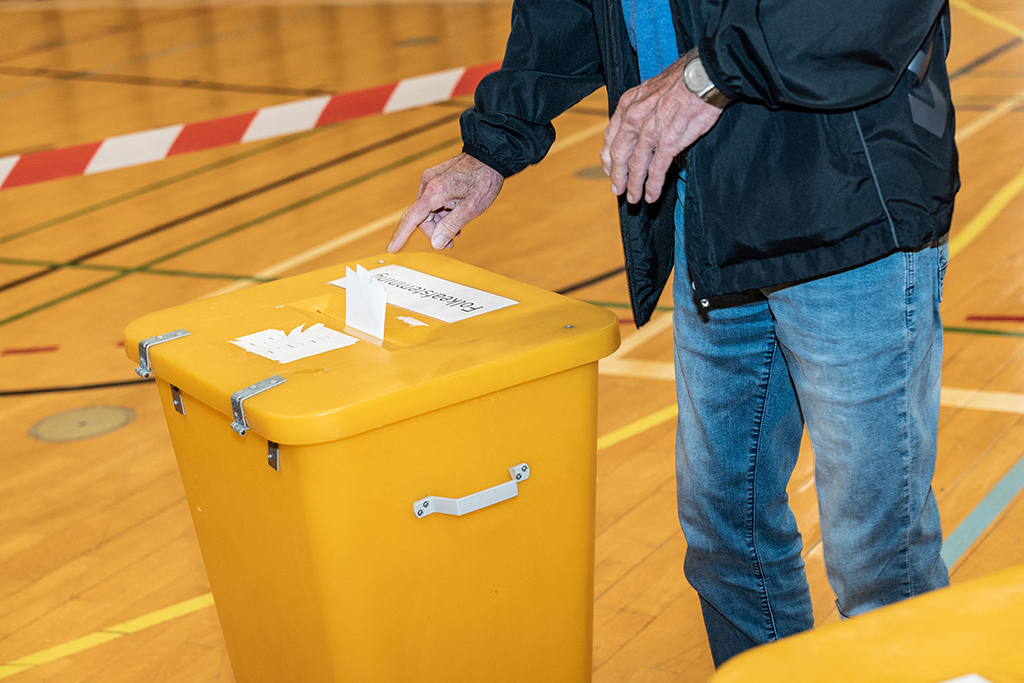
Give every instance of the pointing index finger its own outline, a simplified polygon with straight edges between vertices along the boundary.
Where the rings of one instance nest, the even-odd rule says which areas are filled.
[[[431,210],[427,207],[426,203],[421,196],[407,209],[403,215],[388,247],[389,252],[394,253],[402,249],[415,230],[430,216]]]

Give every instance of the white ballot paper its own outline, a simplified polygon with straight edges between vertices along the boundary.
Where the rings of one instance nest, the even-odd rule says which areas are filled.
[[[302,324],[287,334],[277,329],[269,329],[231,340],[232,344],[268,359],[283,363],[287,363],[354,344],[358,339],[325,327],[322,323],[318,323],[304,330]]]
[[[449,281],[397,265],[388,265],[367,272],[375,282],[386,288],[388,303],[444,322],[452,323],[517,304],[517,301]],[[347,289],[347,278],[330,282],[330,284]]]
[[[357,271],[346,267],[346,326],[362,332],[378,339],[384,339],[385,316],[388,293],[385,287],[371,277],[371,273],[362,266],[357,264]]]

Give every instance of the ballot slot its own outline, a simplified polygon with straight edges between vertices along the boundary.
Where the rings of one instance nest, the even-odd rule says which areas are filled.
[[[413,316],[407,311],[396,306],[388,305],[385,317],[384,339],[377,339],[345,324],[345,291],[329,292],[310,298],[288,303],[286,307],[302,314],[311,324],[322,323],[327,327],[391,352],[425,343],[440,337],[444,323],[421,316]]]

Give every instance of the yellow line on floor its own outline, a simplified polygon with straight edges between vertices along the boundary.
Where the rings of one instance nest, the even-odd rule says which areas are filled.
[[[1024,187],[1024,169],[1013,180],[1000,190],[968,224],[950,241],[949,250],[950,257],[957,255],[980,235],[1021,191]],[[1024,99],[1023,90],[1000,104],[991,111],[980,116],[957,132],[956,139],[958,143],[962,143],[998,119],[1006,115]],[[1014,24],[976,7],[964,0],[951,0],[951,6],[965,12],[982,21],[1002,29],[1016,36],[1024,38],[1024,30]]]
[[[597,442],[597,451],[603,450],[649,430],[666,422],[675,420],[677,415],[677,406],[674,404],[624,426],[600,437]]]
[[[950,3],[952,7],[963,11],[983,21],[992,25],[1003,29],[1014,35],[1024,38],[1024,30],[1009,22],[993,15],[972,5],[964,0],[951,0]]]
[[[255,277],[262,278],[275,278],[290,270],[298,268],[309,262],[387,227],[396,226],[404,212],[404,208],[363,225],[355,229],[258,272]],[[229,293],[250,286],[251,282],[247,280],[241,280],[225,286],[209,294],[203,298]]]
[[[958,145],[962,144],[979,132],[997,120],[1014,111],[1017,106],[1024,102],[1024,89],[1004,100],[989,111],[980,115],[961,127],[956,131],[955,138]]]
[[[358,240],[389,227],[396,227],[404,212],[403,208],[367,223],[355,229],[294,256],[279,262],[255,274],[260,278],[274,278],[290,270],[299,268],[307,263]],[[573,145],[603,133],[607,123],[602,121],[556,142],[549,151],[548,156],[559,152]],[[225,286],[207,295],[209,297],[231,292],[253,285],[250,280],[242,280]],[[382,242],[380,251],[383,251],[386,245]]]
[[[606,360],[617,362],[625,356],[664,332],[672,329],[673,316],[670,312],[654,317],[645,325],[638,330],[634,331],[623,339],[619,349]]]
[[[0,666],[0,679],[4,679],[30,669],[95,647],[119,638],[198,611],[214,604],[212,594],[207,593],[128,621],[106,628],[57,646],[46,649]]]
[[[1024,168],[1013,179],[999,190],[985,205],[949,242],[949,257],[951,258],[961,252],[981,234],[1024,189]]]
[[[101,630],[0,666],[0,680],[30,669],[95,647],[119,638],[201,610],[214,604],[212,594],[208,593],[137,618]],[[941,401],[943,406],[1024,414],[1024,393],[943,388]],[[677,418],[677,407],[673,404],[599,437],[597,443],[597,451],[604,450]],[[643,378],[671,379],[672,363],[659,361],[619,361],[619,365],[611,368],[618,372],[606,372],[606,367],[602,366],[602,374],[621,374],[629,369],[638,370]]]
[[[0,679],[8,678],[24,671],[85,651],[119,638],[201,610],[214,604],[212,593],[207,593],[146,615],[97,631],[60,645],[43,650],[0,666]],[[672,405],[598,438],[598,450],[608,448],[670,420],[675,420],[676,406]]]

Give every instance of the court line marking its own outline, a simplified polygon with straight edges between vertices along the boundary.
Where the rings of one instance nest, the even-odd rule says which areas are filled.
[[[51,300],[14,314],[0,320],[0,327],[60,304],[122,279],[138,271],[148,271],[154,266],[248,229],[368,181],[441,150],[461,143],[461,138],[452,138],[439,144],[356,177],[298,201],[272,211],[217,233],[143,264],[131,273],[121,273],[94,283]]]
[[[55,69],[39,67],[0,66],[0,75],[22,77],[48,78],[59,81],[83,81],[142,86],[177,88],[191,90],[204,90],[233,93],[296,97],[309,97],[334,94],[333,92],[317,88],[296,88],[280,86],[269,86],[186,79],[178,79],[119,74],[106,74],[89,71]]]
[[[222,287],[201,298],[206,298],[236,291],[251,285],[254,278],[271,279],[343,247],[389,226],[396,226],[406,209],[400,209],[363,225],[353,230],[289,258],[283,260],[260,271],[249,282],[244,280]],[[555,142],[549,151],[548,156],[559,153],[569,147],[602,133],[608,124],[604,122],[588,127]]]
[[[1024,415],[1024,393],[942,387],[941,392],[940,405],[946,407]],[[675,370],[673,362],[617,358],[613,355],[599,362],[599,373],[603,375],[642,379],[652,379],[668,381],[675,381]],[[626,338],[637,337],[639,333]]]
[[[1021,457],[1017,462],[1000,480],[957,527],[947,537],[942,545],[941,556],[950,569],[961,559],[974,544],[1011,504],[1024,488],[1024,457]]]
[[[998,192],[969,223],[949,242],[949,258],[953,257],[960,253],[980,235],[1021,191],[1024,187],[1024,169]],[[999,104],[995,109],[979,117],[963,128],[955,137],[958,143],[962,143],[995,121],[1009,113],[1024,100],[1024,90],[1018,93]],[[1024,30],[1009,22],[976,7],[964,0],[950,0],[951,6],[967,13],[980,20],[1007,31],[1020,38],[1024,38]]]
[[[171,606],[18,659],[0,666],[0,680],[39,666],[98,646],[116,639],[198,611],[214,604],[212,593],[207,593]],[[950,567],[980,536],[1024,488],[1024,458],[1020,459],[947,539],[943,546],[943,557],[954,557],[953,562],[946,562]],[[597,441],[597,451],[604,450],[677,418],[677,406],[673,404],[599,437]],[[1019,403],[1015,412],[1024,413],[1024,394],[959,390],[951,391],[964,393],[955,397],[962,407],[970,407],[972,396],[998,394],[1012,397]],[[810,545],[805,552],[810,553],[819,542]],[[630,337],[640,336],[638,331]]]
[[[0,680],[48,662],[57,660],[116,639],[197,611],[213,604],[212,594],[208,593],[183,602],[0,666]],[[1023,457],[943,543],[943,557],[955,555],[951,563],[947,559],[947,566],[952,566],[1024,487],[1024,459]],[[943,405],[1024,414],[1024,394],[943,388]],[[676,418],[677,407],[672,405],[598,438],[598,451],[607,448]],[[643,376],[661,379],[674,379],[674,366],[668,362],[616,359],[602,362],[601,374],[635,373],[642,367]],[[653,321],[625,341],[637,338],[627,347],[632,350],[671,325],[671,315],[665,315]],[[401,210],[367,225],[366,235],[402,215]],[[998,214],[1022,188],[1018,188],[993,214]],[[644,331],[650,332],[644,339],[638,339]],[[954,0],[953,5],[968,5]],[[604,129],[605,123],[593,127]],[[1024,170],[1016,179],[1024,177]]]
[[[4,679],[53,661],[59,660],[117,639],[201,610],[214,604],[212,593],[207,593],[110,627],[99,630],[84,636],[21,658],[0,666],[0,679]]]
[[[131,58],[94,67],[90,70],[99,73],[109,73],[114,70],[172,56],[217,43],[232,40],[267,29],[273,29],[293,22],[306,20],[330,10],[325,7],[316,7],[310,10],[297,12],[288,16],[258,23],[246,25],[224,33],[199,40],[175,45]],[[0,93],[0,101],[7,100],[41,91],[56,86],[55,82],[47,82]]]
[[[56,41],[50,42],[40,46],[33,46],[18,51],[0,55],[0,63],[5,62],[55,50],[72,48],[86,42],[140,29],[146,27],[188,18],[193,16],[192,10],[187,8],[173,11],[163,15],[111,25],[90,33],[84,33]],[[208,13],[209,8],[197,8],[200,14]]]
[[[448,114],[426,124],[407,129],[401,132],[283,177],[221,200],[157,225],[71,258],[70,263],[79,263],[90,260],[198,219],[257,197],[271,191],[305,179],[321,172],[361,158],[384,148],[396,145],[421,134],[432,131],[458,119],[459,114]],[[0,293],[44,277],[61,269],[57,266],[32,273],[0,285]]]
[[[667,422],[675,420],[678,414],[677,404],[673,404],[617,429],[598,438],[596,450],[600,451],[609,448]]]
[[[989,52],[949,74],[949,80],[951,81],[974,72],[984,65],[1000,56],[1024,42],[1024,37],[1018,36],[1005,43],[997,47]]]
[[[993,15],[963,0],[950,0],[950,5],[992,25],[1003,29],[1014,35],[1024,38],[1024,30],[1009,22]]]
[[[203,296],[202,299],[217,296],[239,290],[251,285],[253,279],[267,280],[275,278],[285,272],[303,265],[324,255],[381,230],[386,227],[396,225],[404,213],[404,208],[363,225],[358,228],[264,269],[258,272],[253,278],[241,279]]]
[[[968,124],[964,125],[955,135],[956,142],[960,145],[997,120],[1013,112],[1015,108],[1024,103],[1024,90],[1022,90],[999,103],[994,107],[977,117]]]
[[[1024,332],[1019,332],[1004,330],[995,330],[976,328],[971,328],[952,326],[944,326],[943,329],[945,333],[956,333],[971,334],[999,336],[1018,337],[1024,337]]]
[[[125,274],[141,273],[162,276],[208,279],[229,280],[249,280],[261,282],[269,280],[255,276],[195,271],[155,269],[140,270],[134,267],[78,262],[74,261],[57,262],[34,259],[0,257],[0,265],[39,267],[55,270],[62,269],[72,269],[108,272],[117,272]]]
[[[78,209],[0,237],[1,244],[23,237],[124,202],[152,192],[230,165],[287,145],[324,131],[318,129],[275,140],[226,158],[179,174]]]
[[[60,347],[58,346],[39,346],[37,347],[13,347],[0,350],[0,356],[13,355],[23,355],[43,353],[50,353],[59,351]]]
[[[1001,188],[967,224],[957,232],[956,236],[949,240],[949,258],[956,256],[975,240],[989,226],[1024,189],[1024,168],[1012,180]]]
[[[0,666],[1,679],[47,662],[56,660],[204,608],[213,604],[211,593],[175,605]],[[977,532],[960,551],[952,547],[950,553],[958,552],[954,563],[1024,487],[1024,459],[1023,457],[957,528],[948,541],[963,528],[964,532],[957,536],[958,542]],[[948,389],[943,388],[943,405],[1024,414],[1024,394]],[[598,449],[603,450],[677,417],[677,407],[672,405],[598,438]],[[668,362],[615,359],[602,362],[601,374],[641,373],[641,376],[660,379],[674,379],[674,366]],[[990,205],[1013,185],[1016,190],[991,212],[993,219],[1023,188],[1015,187],[1016,180],[1024,184],[1024,170],[1011,183],[999,192]],[[648,339],[671,325],[671,316],[660,316],[657,327],[651,324],[626,339],[633,339],[646,330]],[[368,234],[399,218],[404,211],[398,211],[363,227]],[[303,254],[317,252],[309,260],[338,247],[327,247],[337,239]],[[959,0],[953,0],[953,5],[963,9],[970,7],[973,14],[988,15]],[[1017,104],[1024,95],[1024,91],[1010,100],[1003,114]],[[646,340],[637,339],[627,348],[634,349]],[[998,25],[1014,26],[997,19]],[[945,560],[947,544],[943,544],[943,555]],[[286,261],[291,268],[295,257]],[[594,127],[604,130],[606,123]],[[999,116],[991,116],[986,125]],[[955,253],[951,242],[951,256]]]
[[[1024,458],[1023,456],[947,537],[943,543],[941,554],[948,568],[952,568],[981,537],[1024,489]],[[1024,393],[965,389],[942,387],[940,406],[1024,415]],[[674,366],[672,362],[609,358],[599,362],[600,374],[648,379],[675,380]],[[677,406],[670,406],[604,436],[603,447],[609,447],[677,417]],[[806,548],[805,554],[811,554],[820,544],[820,537]],[[814,484],[812,479],[800,488],[804,490]]]
[[[975,328],[952,326],[943,326],[943,331],[947,333],[954,333],[987,335],[1017,337],[1024,337],[1024,332],[1019,332],[1004,330],[994,330],[979,328]],[[610,309],[631,309],[630,303],[599,301],[587,300],[586,303]],[[654,311],[663,312],[669,312],[673,311],[673,306],[657,306]]]
[[[207,593],[128,621],[97,631],[67,642],[18,659],[0,666],[0,680],[53,661],[93,648],[119,638],[201,610],[214,604],[212,593]],[[677,406],[673,405],[605,434],[597,440],[597,450],[603,450],[675,418]]]
[[[120,273],[67,294],[0,320],[0,327],[90,292],[141,271],[150,271],[154,265],[164,262],[292,211],[371,179],[409,163],[461,142],[461,138],[452,138],[432,147],[331,188],[228,229],[139,266],[128,273]],[[548,154],[556,153],[603,131],[607,124],[603,122],[591,126],[563,139],[560,144],[554,144]]]

